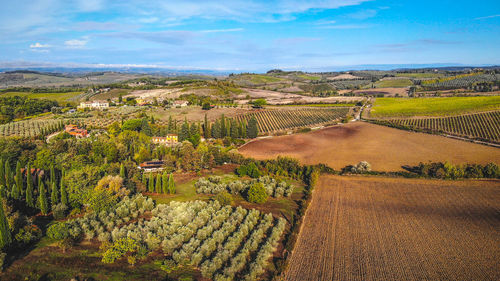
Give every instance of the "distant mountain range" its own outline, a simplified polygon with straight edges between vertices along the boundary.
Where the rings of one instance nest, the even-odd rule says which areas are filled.
[[[196,69],[168,67],[149,65],[98,65],[100,64],[82,66],[69,64],[65,65],[60,65],[44,63],[10,62],[0,62],[0,72],[6,72],[19,70],[34,71],[42,73],[62,73],[77,74],[95,72],[114,72],[140,74],[148,74],[166,76],[176,76],[193,74],[200,75],[224,76],[233,73],[253,72],[256,73],[265,73],[265,71],[237,70]],[[338,72],[368,70],[378,70],[383,71],[398,70],[421,69],[436,69],[452,71],[457,71],[476,68],[500,68],[500,66],[494,65],[479,65],[473,66],[457,64],[436,63],[434,64],[375,64],[325,67],[315,68],[293,69],[283,68],[283,70],[290,71],[319,72]]]

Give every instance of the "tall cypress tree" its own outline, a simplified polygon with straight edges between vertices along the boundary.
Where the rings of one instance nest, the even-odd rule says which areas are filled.
[[[168,179],[169,180],[167,172],[165,171],[162,176],[162,193],[169,193],[169,183]]]
[[[42,214],[45,215],[47,215],[49,210],[49,206],[48,204],[46,192],[45,187],[43,181],[40,181],[39,190],[38,205]]]
[[[238,124],[237,124],[236,120],[232,119],[231,122],[231,127],[230,134],[232,138],[238,138],[240,137]]]
[[[220,122],[220,138],[224,138],[226,135],[227,131],[226,127],[226,123],[224,114],[222,114]]]
[[[54,183],[56,182],[52,183],[51,194],[51,204],[53,207],[58,204],[59,200],[59,192],[56,183]]]
[[[60,182],[60,186],[61,202],[64,205],[68,206],[68,194],[66,188],[65,182],[64,181],[64,177],[65,173],[63,169]]]
[[[258,135],[258,126],[256,118],[253,115],[248,122],[247,131],[247,137],[250,138],[256,138]]]
[[[5,161],[5,184],[7,187],[11,187],[13,182],[11,169],[10,165],[8,161]]]
[[[155,189],[156,193],[161,193],[162,191],[162,182],[161,175],[158,173],[156,177],[156,182]]]
[[[154,192],[154,178],[152,173],[150,173],[149,176],[149,180],[148,182],[149,186],[148,188],[149,192]]]
[[[189,124],[188,123],[186,118],[181,128],[181,130],[179,134],[179,141],[181,142],[189,138],[190,136]]]
[[[8,222],[5,213],[3,206],[3,204],[0,204],[0,248],[3,248],[9,245],[12,241],[11,233],[10,231]]]
[[[22,195],[24,194],[24,190],[23,185],[24,187],[23,180],[23,179],[21,171],[21,165],[19,161],[17,161],[16,166],[16,170],[15,179],[16,185],[19,191],[19,194]]]
[[[0,185],[0,199],[3,198],[7,198],[7,193],[6,188],[2,185]]]
[[[54,166],[52,165],[51,164],[50,171],[50,183],[51,185],[56,182],[56,178]]]
[[[12,187],[11,192],[11,196],[12,198],[17,200],[20,199],[20,194],[19,189],[16,184],[13,184]]]
[[[31,165],[32,164],[28,163],[26,173],[26,180],[27,186],[25,196],[26,204],[30,207],[34,207],[33,196],[33,189],[34,191],[33,183],[33,179],[31,173]]]
[[[147,188],[147,182],[148,184],[147,180],[146,173],[143,173],[142,176],[142,182],[145,188],[146,186]]]
[[[5,177],[5,170],[4,166],[5,168],[4,160],[2,159],[0,159],[0,185],[6,186],[4,185],[6,184]]]
[[[170,134],[175,132],[174,127],[174,123],[172,119],[172,117],[170,114],[168,124],[167,130],[168,129],[167,133]]]
[[[203,127],[204,131],[204,138],[206,139],[210,138],[210,125],[207,118],[207,114],[205,114]]]
[[[170,194],[174,194],[176,193],[175,184],[172,172],[169,177],[169,182],[168,186],[169,192]]]
[[[121,176],[124,180],[126,177],[126,171],[124,166],[122,162],[120,168],[120,178]]]

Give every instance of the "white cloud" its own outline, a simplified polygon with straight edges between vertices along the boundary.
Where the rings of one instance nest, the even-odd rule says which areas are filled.
[[[493,18],[500,17],[500,14],[496,14],[498,15],[493,15],[481,17],[475,18],[475,20],[480,20]]]
[[[52,47],[50,45],[46,44],[42,44],[38,42],[34,43],[36,44],[31,44],[30,47],[32,49],[40,49]]]
[[[82,39],[74,39],[65,41],[64,43],[67,47],[74,48],[81,48],[85,46],[88,42],[88,39],[86,38]]]

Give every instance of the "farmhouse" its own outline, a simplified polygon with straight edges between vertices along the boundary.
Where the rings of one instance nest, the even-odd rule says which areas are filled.
[[[143,170],[146,172],[154,172],[163,170],[163,161],[148,161],[141,163],[138,168]]]
[[[152,142],[156,144],[167,145],[174,145],[178,143],[178,135],[176,134],[169,134],[165,137],[152,137]]]
[[[188,105],[188,101],[182,100],[177,100],[173,102],[173,106],[176,107],[184,107]]]
[[[77,138],[83,138],[87,137],[88,133],[87,130],[78,128],[76,125],[70,124],[65,127],[65,131],[69,134],[76,137]]]
[[[84,108],[97,109],[105,109],[109,108],[109,103],[106,101],[96,101],[98,100],[94,101],[81,102],[79,108],[86,109]]]

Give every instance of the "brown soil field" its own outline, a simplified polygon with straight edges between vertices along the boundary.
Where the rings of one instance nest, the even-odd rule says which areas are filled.
[[[372,88],[374,89],[369,88],[371,89],[366,89],[354,90],[353,92],[356,94],[365,94],[370,95],[370,94],[374,95],[379,93],[383,93],[386,97],[392,97],[396,96],[396,94],[400,96],[408,96],[408,89],[406,88]],[[341,90],[340,89],[339,94],[343,94],[352,92],[352,90]]]
[[[271,105],[283,104],[298,103],[323,103],[346,102],[356,102],[364,99],[363,98],[357,97],[342,97],[338,96],[334,97],[314,97],[296,94],[297,93],[288,93],[268,90],[254,89],[244,88],[244,93],[237,96],[236,102],[240,104],[246,104],[250,101],[245,97],[248,95],[253,99],[257,99],[262,98],[266,99],[267,103]]]
[[[284,275],[284,280],[465,280],[500,280],[500,181],[451,181],[354,177],[323,176],[313,194],[311,204],[306,213],[299,237],[290,258],[290,263]]]
[[[404,165],[416,165],[420,162],[435,161],[449,161],[456,164],[469,163],[485,164],[491,162],[498,162],[500,158],[500,149],[434,135],[405,131],[363,122],[353,122],[348,124],[331,127],[304,134],[289,135],[256,140],[240,148],[239,152],[245,156],[260,159],[271,159],[280,155],[293,157],[305,164],[313,164],[324,163],[335,169],[340,169],[348,165],[357,163],[361,161],[367,161],[372,165],[372,169],[378,171],[400,171]]]

